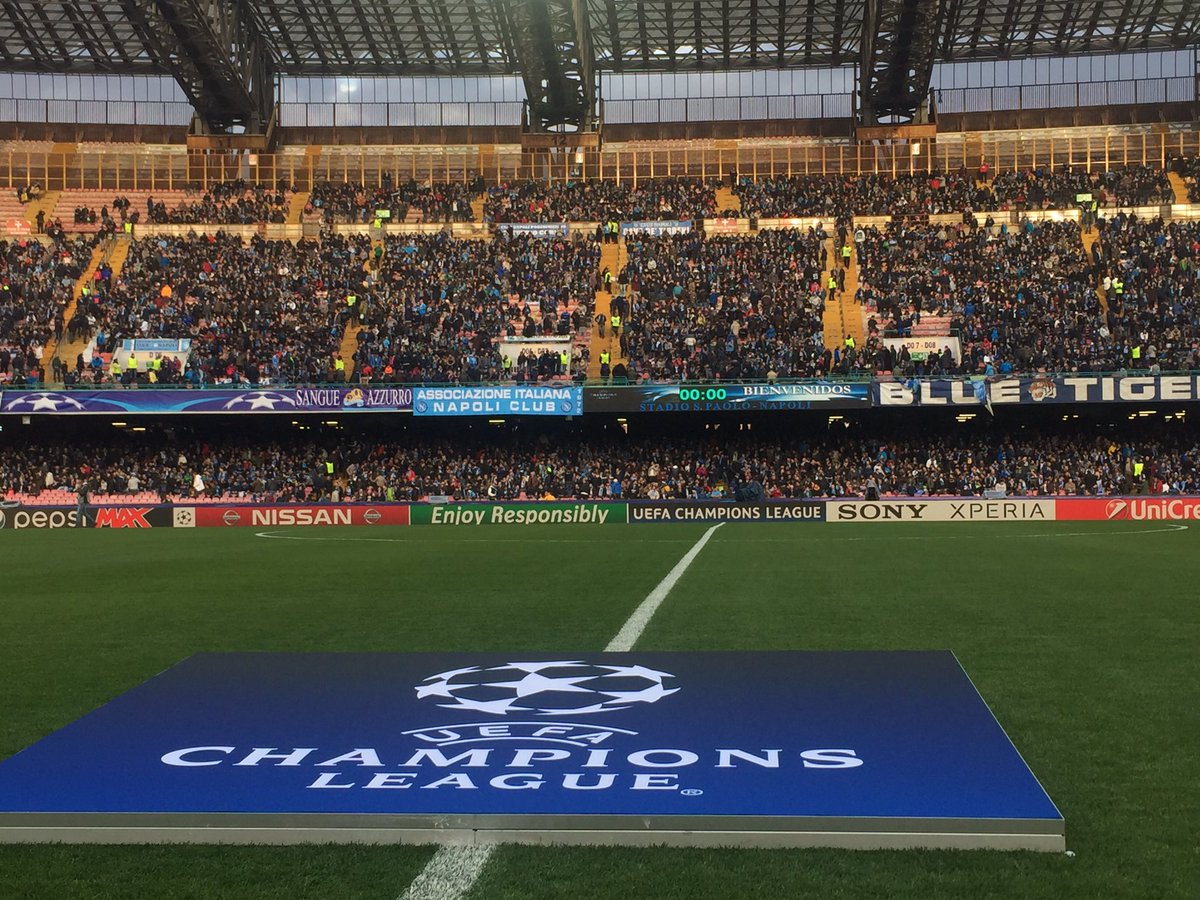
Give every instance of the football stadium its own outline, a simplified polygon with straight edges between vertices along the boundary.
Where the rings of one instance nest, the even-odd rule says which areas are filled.
[[[621,898],[1192,898],[1200,894],[1200,605],[1200,6],[1188,0],[771,2],[754,0],[321,0],[5,0],[0,38],[0,900],[240,898]]]

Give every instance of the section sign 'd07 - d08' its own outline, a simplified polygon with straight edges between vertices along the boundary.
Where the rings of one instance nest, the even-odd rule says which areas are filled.
[[[1051,850],[1063,848],[1063,820],[951,653],[934,652],[294,654],[201,654],[188,659],[0,764],[0,840],[141,839],[235,840],[293,840],[302,828],[308,840],[431,840],[430,835],[528,841],[771,845],[1016,847]]]

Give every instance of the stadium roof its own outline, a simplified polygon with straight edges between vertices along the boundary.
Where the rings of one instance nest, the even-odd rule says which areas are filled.
[[[255,22],[278,73],[293,75],[346,74],[470,74],[519,72],[519,50],[514,41],[513,4],[529,0],[192,0],[191,7],[236,7],[236,14]],[[864,0],[587,0],[586,9],[597,69],[609,71],[671,70],[838,65],[857,61],[864,14]],[[942,0],[936,45],[936,59],[1014,58],[1037,55],[1187,47],[1200,41],[1200,3],[1187,0]],[[173,73],[170,47],[146,25],[146,7],[188,6],[177,0],[0,0],[0,70]]]

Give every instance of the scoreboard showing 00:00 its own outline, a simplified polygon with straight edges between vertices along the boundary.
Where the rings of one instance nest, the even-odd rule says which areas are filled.
[[[871,400],[869,384],[835,384],[815,381],[806,383],[777,384],[773,383],[724,385],[718,384],[678,386],[642,384],[623,387],[585,388],[585,409],[592,412],[683,412],[690,411],[811,409],[815,403],[827,408],[845,408],[870,406]]]

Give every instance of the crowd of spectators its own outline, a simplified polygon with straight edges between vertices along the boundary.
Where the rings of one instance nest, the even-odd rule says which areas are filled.
[[[162,499],[217,498],[262,501],[415,501],[445,495],[461,501],[565,498],[638,500],[645,499],[825,498],[868,496],[1103,495],[1138,493],[1200,493],[1200,439],[1183,424],[1122,435],[1087,427],[937,430],[911,425],[898,430],[835,429],[815,436],[730,434],[695,436],[528,437],[511,432],[456,440],[350,437],[329,441],[301,436],[261,440],[232,435],[203,439],[174,437],[171,441],[130,436],[8,444],[0,455],[0,496],[10,500],[57,488],[76,491],[85,481],[93,496],[156,492]]]
[[[594,241],[508,236],[500,231],[493,240],[456,240],[445,234],[388,236],[369,302],[361,312],[364,327],[358,334],[359,346],[356,356],[365,379],[442,382],[516,379],[586,373],[586,356],[573,353],[569,373],[558,367],[506,365],[497,342],[506,338],[568,337],[589,328],[600,252]]]
[[[1018,225],[998,224],[989,219],[980,224],[891,226],[857,232],[859,269],[856,298],[868,309],[870,342],[862,358],[864,366],[907,374],[978,373],[1073,369],[1114,372],[1124,364],[1125,349],[1106,327],[1093,270],[1083,251],[1079,227],[1074,223],[1024,220]],[[949,330],[961,340],[961,360],[942,355],[919,364],[907,358],[898,360],[877,341],[880,336],[909,336],[923,316],[950,317]]]
[[[620,273],[614,305],[623,319],[617,337],[633,371],[656,380],[803,377],[828,371],[823,342],[822,235],[812,229],[764,231],[754,235],[705,237],[699,232],[662,236],[632,235],[627,238],[628,261]]]
[[[1200,158],[1194,157],[1177,157],[1170,160],[1170,167],[1184,182],[1188,195],[1188,200],[1193,203],[1200,202],[1200,181],[1198,177],[1200,173]]]
[[[315,183],[304,212],[306,217],[315,215],[328,224],[365,224],[374,221],[379,211],[385,210],[390,213],[389,221],[404,222],[412,209],[419,212],[421,222],[469,222],[474,220],[472,202],[483,190],[483,181],[423,184],[415,182],[394,183],[390,173],[383,172],[380,186],[369,188],[360,183],[325,181]]]
[[[21,186],[16,189],[15,194],[18,200],[22,204],[26,204],[37,200],[43,195],[43,189],[40,183],[34,183]]]
[[[329,236],[323,241],[269,241],[255,236],[246,244],[236,235],[218,232],[213,235],[135,239],[120,276],[109,285],[98,280],[95,291],[80,301],[71,329],[96,335],[97,352],[113,351],[126,338],[192,338],[192,352],[186,369],[178,373],[179,380],[195,383],[321,382],[330,379],[347,317],[346,297],[360,291],[370,247],[369,239]],[[73,378],[82,381],[108,373],[82,357],[75,360]]]
[[[67,326],[70,337],[95,337],[93,356],[65,360],[67,385],[125,379],[126,371],[103,359],[131,338],[192,339],[187,366],[156,371],[158,383],[213,384],[308,383],[343,380],[349,373],[359,382],[527,380],[586,374],[587,348],[573,348],[564,367],[556,354],[550,366],[539,356],[533,365],[520,365],[517,353],[506,364],[498,342],[506,338],[572,338],[590,328],[600,248],[593,242],[499,236],[489,241],[456,240],[445,234],[391,236],[373,247],[369,237],[328,235],[320,241],[285,242],[218,232],[211,235],[163,236],[134,240],[119,278],[102,266]],[[348,321],[360,326],[352,358],[339,357]]]
[[[888,215],[908,217],[976,211],[1018,211],[1080,208],[1079,195],[1091,194],[1100,207],[1158,205],[1173,202],[1173,193],[1165,170],[1145,165],[1097,172],[1067,167],[1052,169],[1040,168],[994,174],[969,172],[904,174],[893,177],[885,175],[810,175],[741,180],[734,188],[741,201],[742,215],[760,218],[871,216]]]
[[[504,184],[488,190],[484,208],[485,221],[497,223],[539,223],[581,221],[631,221],[662,220],[673,221],[712,217],[728,211],[718,211],[715,191],[716,181],[685,178],[656,178],[639,180],[637,186],[609,181],[570,181],[551,183],[527,181]]]
[[[734,192],[740,197],[742,216],[759,218],[820,217],[841,218],[853,215],[883,215],[914,216],[954,213],[986,207],[987,189],[978,185],[971,174],[920,173],[893,177],[881,175],[811,175],[758,179],[743,178],[734,186]]]
[[[1200,369],[1200,306],[1196,305],[1200,282],[1196,264],[1200,263],[1200,223],[1184,220],[1168,222],[1138,218],[1121,214],[1104,221],[1092,253],[1108,306],[1107,324],[1113,343],[1121,348],[1130,365],[1155,372]]]
[[[1041,168],[996,174],[990,183],[992,202],[975,208],[1023,211],[1053,209],[1071,209],[1080,207],[1079,195],[1091,194],[1100,207],[1159,205],[1173,203],[1173,192],[1165,170],[1148,166],[1132,166],[1100,172],[1090,172],[1065,166],[1057,169]]]
[[[962,214],[956,224],[932,224],[903,216],[885,228],[837,229],[856,250],[857,299],[869,319],[864,345],[832,355],[824,346],[824,231],[766,230],[746,235],[627,235],[625,264],[611,283],[620,349],[634,379],[765,379],[896,371],[901,376],[1024,372],[1200,369],[1200,311],[1195,304],[1200,225],[1101,212],[1090,257],[1075,223],[1024,218],[1016,224]],[[391,234],[381,246],[361,237],[328,235],[320,242],[243,241],[227,234],[135,239],[120,278],[99,277],[66,328],[71,338],[96,334],[100,353],[131,337],[193,338],[189,365],[159,380],[204,383],[339,381],[342,365],[362,381],[458,381],[584,377],[588,360],[585,340],[575,345],[566,364],[548,351],[505,360],[496,343],[505,338],[585,337],[592,324],[601,248],[592,239],[515,236],[501,226],[493,241],[459,241],[448,236]],[[979,205],[982,199],[1032,210],[1073,203],[1077,193],[1090,192],[1102,203],[1144,204],[1165,198],[1171,189],[1162,171],[1138,166],[1099,175],[1067,171],[941,176],[776,179],[738,185],[747,212],[763,215],[862,212],[935,212]],[[0,380],[31,376],[46,341],[63,330],[62,315],[89,248],[52,228],[54,244],[4,243],[0,316]],[[713,214],[714,184],[682,179],[652,179],[632,187],[604,181],[509,185],[488,193],[489,217],[532,220],[678,218]],[[351,184],[317,186],[313,201],[334,218],[371,216],[382,201],[400,218],[409,202],[450,217],[469,213],[475,185],[394,186],[388,181],[375,192]],[[170,212],[151,197],[145,215],[255,220],[284,214],[291,187],[229,182]],[[962,350],[921,359],[886,348],[882,337],[911,335],[929,317],[945,317]],[[65,360],[69,383],[88,383],[111,375],[106,361]],[[345,323],[352,319],[363,325],[354,359],[337,362]],[[100,216],[110,222],[139,215],[119,196]]]
[[[272,186],[237,180],[218,183],[203,191],[196,182],[185,186],[185,199],[171,206],[165,201],[148,194],[144,214],[126,195],[115,196],[111,205],[103,205],[99,211],[84,204],[73,210],[73,224],[101,225],[103,229],[115,233],[124,223],[181,224],[249,225],[265,223],[285,224],[294,191],[290,183],[284,179]]]
[[[39,369],[44,348],[51,339],[61,336],[63,312],[71,298],[74,286],[90,258],[91,246],[87,240],[60,240],[50,245],[28,240],[0,241],[0,384],[33,378]]]
[[[73,212],[73,223],[77,225],[82,224],[96,224],[109,217],[107,207],[102,207],[102,213],[97,213],[96,209],[86,206],[76,207]]]
[[[198,186],[192,186],[191,194],[198,195],[193,199],[187,199],[170,209],[164,202],[155,202],[152,196],[147,199],[147,221],[158,224],[202,224],[245,225],[263,223],[285,224],[294,189],[284,178],[274,186],[252,183],[241,180],[228,181],[212,185],[201,193]],[[124,208],[129,208],[127,199]]]
[[[1001,172],[992,176],[967,171],[897,175],[809,175],[739,180],[733,190],[740,197],[741,215],[755,218],[868,215],[919,216],[981,210],[1076,209],[1078,194],[1093,194],[1100,206],[1169,204],[1174,196],[1165,170],[1141,165],[1095,173],[1066,166]],[[538,223],[576,221],[678,220],[739,215],[737,211],[717,209],[716,179],[677,177],[642,179],[636,185],[599,180],[517,181],[486,189],[485,221],[497,223]],[[485,191],[484,180],[446,183],[394,182],[390,173],[384,172],[377,187],[346,181],[322,181],[315,184],[304,213],[330,224],[371,223],[379,210],[388,210],[391,221],[404,221],[413,209],[424,222],[472,222],[472,201]],[[295,188],[285,179],[271,186],[238,179],[208,186],[188,185],[189,198],[172,207],[149,196],[145,211],[130,208],[129,198],[117,197],[111,205],[113,222],[236,225],[285,222]],[[74,224],[108,223],[109,207],[99,211],[85,206],[74,210]],[[1192,200],[1199,196],[1193,160],[1177,161],[1176,168],[1191,181]],[[24,203],[39,196],[36,186],[19,190]]]

